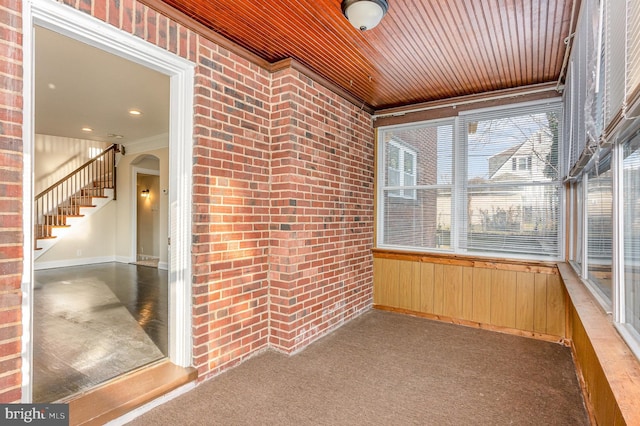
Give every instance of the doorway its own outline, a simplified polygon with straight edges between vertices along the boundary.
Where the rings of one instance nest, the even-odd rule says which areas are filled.
[[[162,242],[160,237],[162,224],[160,220],[161,216],[161,189],[159,172],[157,167],[153,169],[147,168],[143,169],[136,167],[134,173],[136,182],[135,203],[135,231],[131,236],[135,235],[134,246],[135,259],[132,261],[137,265],[159,268],[161,253],[167,251],[166,243]],[[143,160],[147,167],[152,166],[159,162],[157,158],[145,156]],[[163,269],[166,269],[166,262],[163,262]]]
[[[142,66],[148,67],[169,77],[170,85],[170,129],[167,135],[170,169],[181,180],[168,178],[167,205],[171,205],[171,222],[167,217],[168,233],[173,243],[170,250],[167,277],[167,292],[175,296],[170,301],[166,297],[168,329],[166,352],[173,363],[183,367],[191,365],[190,267],[189,244],[191,217],[191,199],[190,190],[191,174],[192,118],[182,112],[192,110],[193,94],[193,64],[130,35],[124,33],[83,13],[47,0],[35,0],[26,4],[23,13],[24,37],[25,76],[34,76],[37,66],[31,59],[35,48],[34,33],[36,26],[61,34]],[[25,113],[23,130],[25,182],[23,196],[25,251],[23,282],[23,402],[31,402],[33,393],[34,345],[34,302],[36,287],[32,252],[34,248],[33,209],[33,181],[29,178],[34,170],[33,158],[34,150],[35,118]],[[24,111],[34,111],[34,81],[26,77],[24,87]]]

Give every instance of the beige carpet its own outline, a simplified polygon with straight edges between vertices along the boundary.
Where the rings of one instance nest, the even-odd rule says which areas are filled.
[[[135,419],[132,425],[444,425],[587,425],[588,421],[569,349],[560,345],[380,311],[370,311],[292,357],[268,351],[217,377],[201,384],[193,390]]]

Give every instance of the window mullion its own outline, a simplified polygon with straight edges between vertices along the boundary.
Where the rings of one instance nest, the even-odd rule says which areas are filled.
[[[453,166],[454,170],[453,177],[451,223],[456,225],[452,227],[451,243],[454,251],[459,252],[462,247],[466,247],[467,225],[467,216],[465,212],[467,211],[466,182],[467,155],[466,144],[466,123],[464,119],[456,117],[454,124],[453,143]]]
[[[622,193],[623,189],[623,179],[622,160],[623,158],[622,145],[616,143],[613,147],[613,159],[612,163],[613,175],[613,197],[612,202],[613,206],[613,229],[612,258],[613,316],[615,322],[625,323],[626,319],[624,281],[624,220],[623,216],[624,212],[623,199]]]
[[[588,174],[584,173],[583,178],[582,193],[581,195],[583,208],[581,213],[582,217],[582,259],[581,266],[582,264],[581,277],[585,279],[585,281],[588,277],[588,215],[588,202],[587,197],[588,191],[589,179]]]

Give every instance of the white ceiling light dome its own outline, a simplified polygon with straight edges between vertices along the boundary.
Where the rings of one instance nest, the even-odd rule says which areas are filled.
[[[388,2],[385,0],[343,0],[342,5],[342,11],[343,13],[354,27],[363,31],[373,28],[378,25],[388,10]]]

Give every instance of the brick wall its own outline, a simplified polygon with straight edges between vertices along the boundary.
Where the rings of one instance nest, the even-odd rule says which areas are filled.
[[[194,357],[201,377],[214,374],[240,361],[245,357],[268,344],[268,262],[269,226],[269,113],[270,77],[269,73],[202,38],[198,50],[198,65],[196,69],[194,175],[193,287],[194,301]]]
[[[372,295],[373,191],[373,134],[371,116],[290,68],[273,75],[134,0],[67,0],[67,4],[196,63],[195,74],[193,176],[193,319],[194,359],[201,381],[239,362],[259,350],[271,346],[287,352],[298,350],[333,327],[371,306]],[[0,0],[3,25],[8,22],[16,31],[0,26],[3,36],[0,46],[0,78],[8,83],[0,87],[0,216],[1,220],[0,261],[0,366],[0,403],[20,401],[20,288],[22,264],[21,181],[22,166],[21,111],[20,0]],[[286,247],[290,260],[281,254]]]
[[[372,261],[370,252],[373,242],[373,183],[374,147],[370,116],[293,69],[287,69],[273,75],[272,151],[271,240],[270,260],[271,270],[271,342],[274,347],[286,352],[296,351],[338,325],[368,308],[372,300]]]
[[[0,0],[0,96],[0,402],[7,402],[19,401],[21,397],[21,324],[21,313],[22,245],[23,237],[22,226],[22,181],[23,165],[21,136],[22,132],[22,61],[21,0]]]

